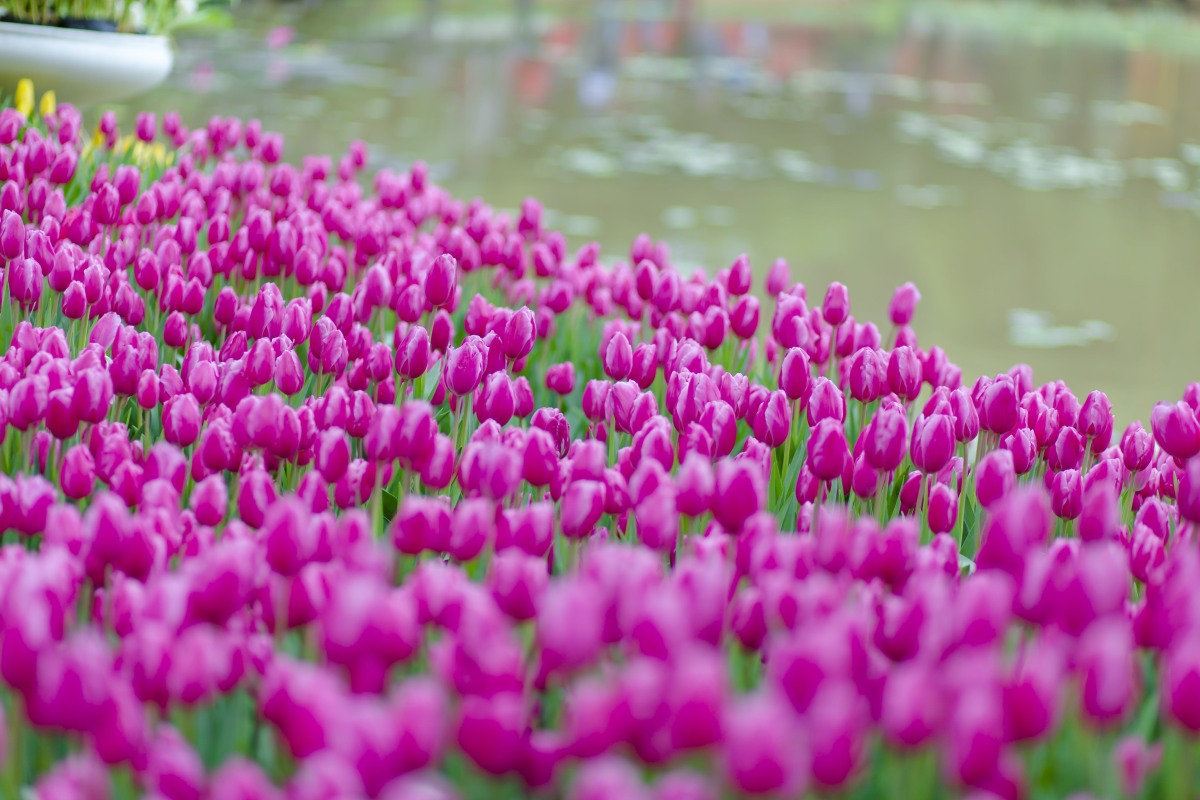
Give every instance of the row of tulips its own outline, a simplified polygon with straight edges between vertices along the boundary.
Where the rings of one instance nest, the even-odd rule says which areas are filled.
[[[712,274],[678,272],[664,243],[640,236],[627,256],[602,260],[594,243],[571,252],[532,199],[513,215],[452,197],[421,165],[364,179],[367,147],[355,142],[341,159],[283,160],[283,140],[254,122],[215,118],[191,131],[175,116],[140,115],[130,137],[106,114],[92,135],[72,107],[44,105],[38,117],[0,109],[0,341],[11,342],[0,363],[0,782],[4,797],[234,799],[567,797],[574,800],[844,797],[1195,797],[1200,789],[1200,423],[1200,384],[1117,435],[1109,400],[1098,390],[1080,400],[1061,382],[1036,385],[1026,366],[968,384],[940,346],[922,347],[911,325],[920,294],[910,283],[895,290],[885,331],[852,315],[847,287],[834,283],[817,303],[777,260],[758,295],[746,257]]]

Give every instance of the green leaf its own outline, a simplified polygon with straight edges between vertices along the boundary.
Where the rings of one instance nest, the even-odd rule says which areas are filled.
[[[382,489],[382,508],[384,519],[390,522],[394,517],[398,508],[398,496],[388,489]]]
[[[5,287],[0,287],[0,295],[2,295],[2,299],[0,299],[0,347],[5,353],[11,345],[15,326],[9,297],[9,293]],[[7,281],[7,273],[3,278]]]

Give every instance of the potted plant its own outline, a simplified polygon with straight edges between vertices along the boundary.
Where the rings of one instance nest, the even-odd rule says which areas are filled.
[[[30,78],[38,85],[53,88],[59,97],[80,106],[117,100],[151,89],[167,78],[174,60],[167,33],[179,26],[211,17],[230,2],[211,2],[207,0],[0,0],[0,92],[12,92],[20,78]]]

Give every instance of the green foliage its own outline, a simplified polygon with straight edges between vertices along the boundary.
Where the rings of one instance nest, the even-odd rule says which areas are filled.
[[[0,0],[0,18],[44,25],[59,25],[66,19],[107,21],[115,24],[119,32],[162,34],[181,27],[223,27],[229,24],[228,9],[238,0]]]

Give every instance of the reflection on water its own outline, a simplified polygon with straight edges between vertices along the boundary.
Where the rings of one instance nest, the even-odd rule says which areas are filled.
[[[970,376],[1027,361],[1042,378],[1064,377],[1080,394],[1098,385],[1110,390],[1120,417],[1146,416],[1154,399],[1177,396],[1184,380],[1197,375],[1198,293],[1200,106],[1184,102],[1200,81],[1200,65],[1185,58],[1076,45],[1039,47],[914,21],[885,36],[865,30],[706,20],[687,2],[641,2],[633,19],[625,2],[597,0],[566,16],[548,16],[531,1],[479,3],[495,11],[450,14],[473,3],[361,1],[242,7],[239,28],[219,38],[184,39],[171,82],[135,105],[181,110],[192,125],[215,114],[254,117],[288,136],[290,154],[339,153],[355,137],[370,142],[372,166],[396,168],[422,157],[453,191],[514,209],[527,194],[539,197],[575,244],[594,237],[616,258],[640,231],[669,240],[676,261],[716,270],[744,251],[760,269],[782,254],[817,295],[834,278],[849,285],[856,310],[878,320],[894,285],[912,278],[926,296],[916,322],[923,342],[942,344]]]

